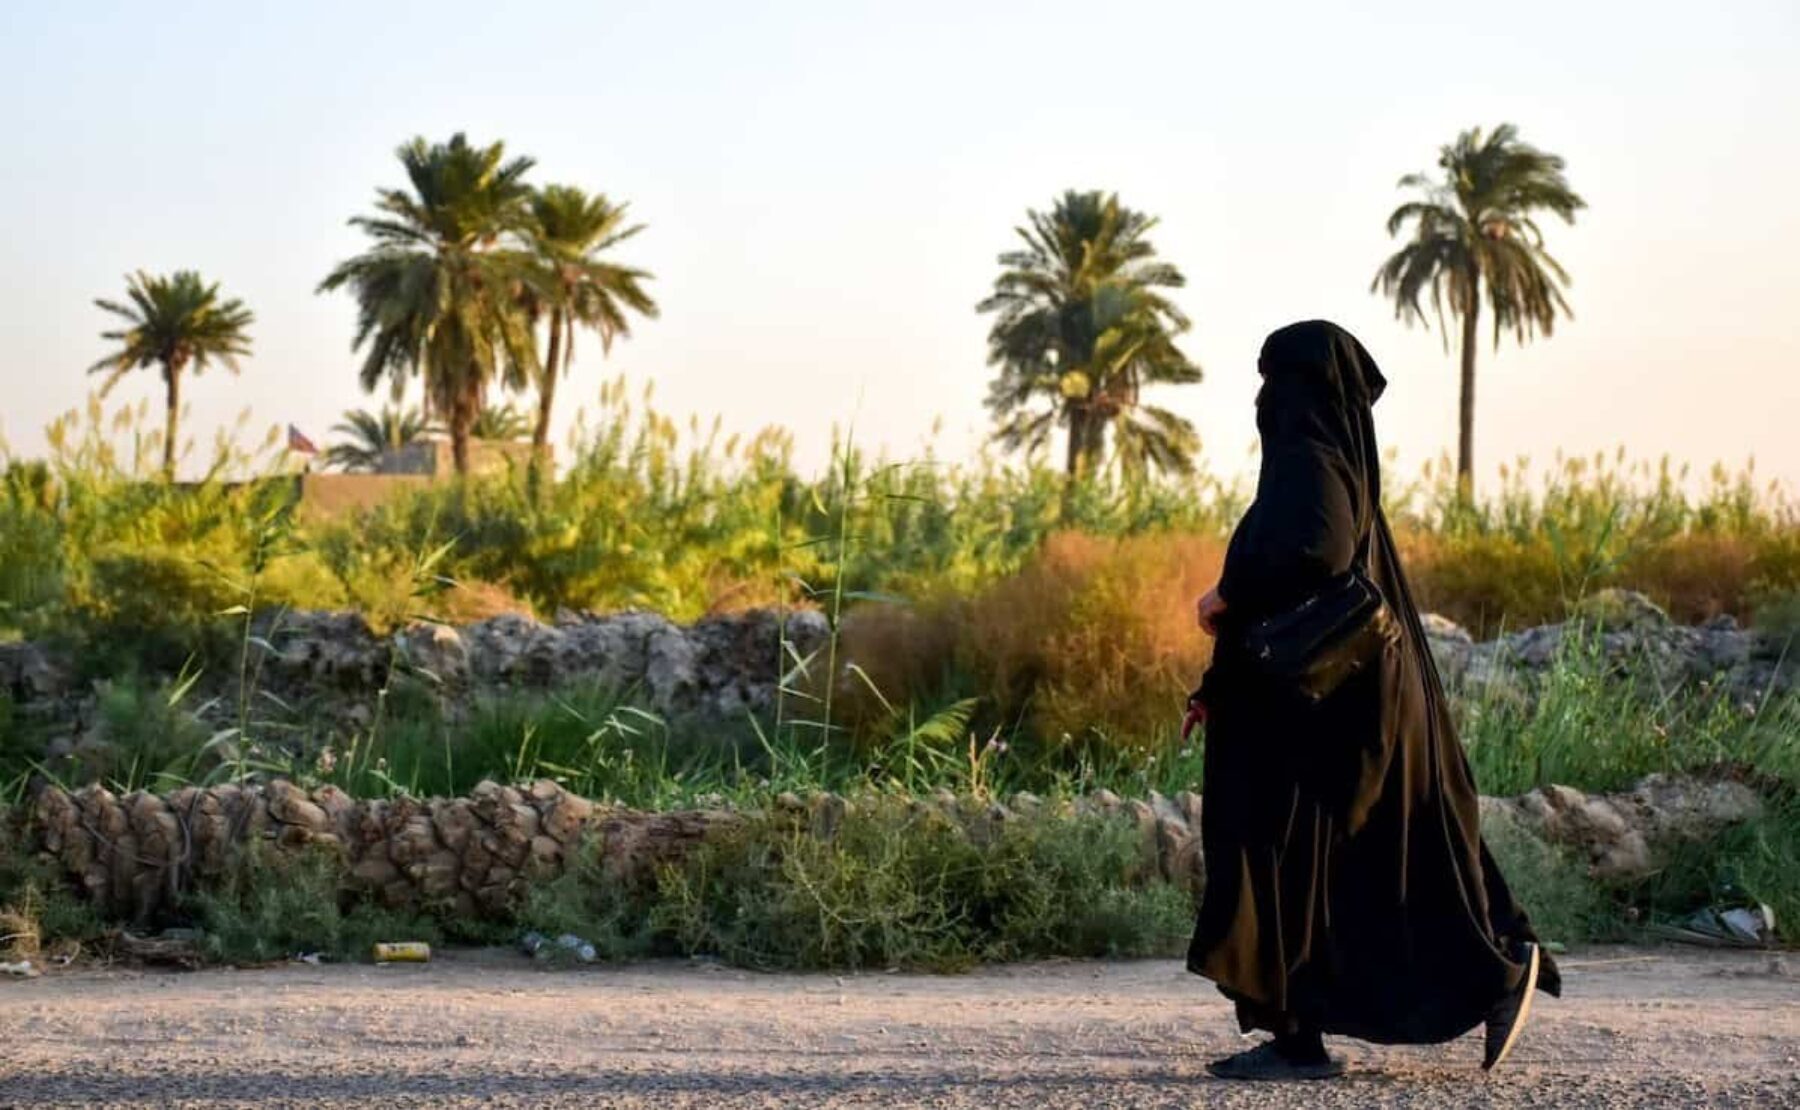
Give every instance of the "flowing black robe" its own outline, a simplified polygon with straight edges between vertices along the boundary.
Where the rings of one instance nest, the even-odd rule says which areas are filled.
[[[1277,331],[1264,345],[1260,366],[1264,382],[1257,404],[1263,454],[1256,499],[1232,537],[1218,590],[1227,607],[1201,695],[1208,709],[1202,830],[1207,881],[1187,964],[1237,1002],[1242,1028],[1289,1032],[1302,1025],[1381,1043],[1437,1043],[1473,1029],[1523,975],[1517,945],[1536,938],[1479,835],[1477,791],[1380,504],[1379,460],[1370,408],[1386,384],[1362,345],[1337,326],[1313,321]],[[1303,707],[1259,682],[1239,644],[1246,623],[1292,605],[1350,566],[1365,542],[1368,571],[1403,628],[1400,645],[1315,707]],[[1559,993],[1560,975],[1545,956],[1539,989]]]

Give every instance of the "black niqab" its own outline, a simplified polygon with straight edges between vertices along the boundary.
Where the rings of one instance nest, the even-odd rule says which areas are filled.
[[[1257,414],[1263,452],[1256,499],[1233,534],[1218,590],[1227,607],[1202,693],[1208,708],[1202,826],[1207,883],[1189,956],[1189,969],[1213,979],[1237,1003],[1242,1026],[1287,1033],[1304,1026],[1385,1043],[1434,1043],[1474,1028],[1520,979],[1519,944],[1537,939],[1480,837],[1477,791],[1380,503],[1379,456],[1371,409],[1387,384],[1374,360],[1353,336],[1333,324],[1314,320],[1278,330],[1263,344]],[[1292,606],[1360,559],[1402,626],[1402,640],[1378,666],[1357,675],[1317,707],[1304,706],[1262,684],[1240,648],[1241,631],[1249,622]],[[1539,988],[1559,993],[1560,975],[1546,957]]]

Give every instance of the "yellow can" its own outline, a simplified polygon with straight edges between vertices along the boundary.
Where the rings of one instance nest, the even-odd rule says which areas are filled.
[[[400,942],[396,943],[377,943],[373,945],[373,960],[378,963],[401,962],[428,962],[431,954],[429,944],[421,942]]]

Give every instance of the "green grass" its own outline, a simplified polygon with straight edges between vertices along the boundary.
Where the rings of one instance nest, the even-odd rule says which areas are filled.
[[[1628,919],[1617,893],[1589,877],[1584,862],[1560,847],[1540,841],[1508,820],[1484,822],[1482,834],[1519,904],[1526,908],[1541,939],[1566,944],[1590,941],[1626,939]]]
[[[436,944],[451,936],[466,941],[497,939],[500,934],[479,928],[476,922],[443,921],[428,913],[396,911],[348,896],[336,856],[326,851],[279,851],[259,841],[250,841],[239,851],[220,880],[191,894],[186,907],[186,918],[204,932],[203,951],[213,961],[244,965],[283,961],[302,954],[315,954],[341,961],[367,960],[377,942],[414,941]]]
[[[1764,777],[1800,784],[1800,692],[1739,692],[1723,685],[1666,689],[1648,678],[1648,663],[1608,664],[1593,637],[1571,636],[1556,661],[1536,679],[1529,699],[1508,683],[1468,690],[1462,702],[1462,734],[1479,785],[1485,794],[1514,795],[1551,782],[1591,790],[1622,790],[1649,773],[1706,770],[1749,770]]]
[[[677,951],[715,954],[740,965],[769,968],[914,966],[947,969],[984,961],[1063,956],[1172,955],[1192,930],[1193,903],[1190,894],[1145,871],[1136,830],[1124,821],[1026,816],[985,827],[951,819],[936,810],[895,799],[859,801],[830,838],[766,817],[719,843],[706,845],[686,866],[666,871],[658,880],[658,905],[651,920],[672,938]]]
[[[1178,950],[1192,928],[1193,897],[1145,868],[1136,831],[1127,821],[1026,815],[1002,823],[964,822],[899,798],[859,799],[829,835],[819,835],[805,820],[781,813],[758,817],[631,888],[605,875],[592,845],[562,877],[534,888],[509,922],[490,925],[479,937],[514,936],[525,930],[582,936],[608,960],[653,955],[707,955],[755,968],[961,968],[980,962],[1061,956],[1169,955]],[[199,919],[220,956],[253,962],[300,949],[354,958],[374,939],[438,940],[452,932],[469,937],[468,924],[385,913],[363,904],[341,911],[336,877],[325,857],[286,860],[250,854],[224,889],[198,899]]]
[[[0,802],[0,960],[37,959],[48,948],[72,954],[103,939],[105,927],[94,908],[71,889],[53,867],[27,850],[20,813]]]

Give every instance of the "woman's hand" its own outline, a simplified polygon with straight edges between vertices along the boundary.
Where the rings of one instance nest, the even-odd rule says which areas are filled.
[[[1186,714],[1181,725],[1181,738],[1184,743],[1188,741],[1195,728],[1205,724],[1207,717],[1207,709],[1197,690],[1189,699]]]
[[[1227,607],[1216,586],[1199,599],[1197,603],[1197,621],[1201,629],[1209,636],[1217,636],[1217,619],[1225,613]]]

